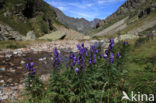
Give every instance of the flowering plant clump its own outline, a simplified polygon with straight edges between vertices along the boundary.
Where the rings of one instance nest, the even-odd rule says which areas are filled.
[[[32,62],[28,63],[26,65],[27,71],[28,69],[29,74],[31,77],[35,75],[35,72],[34,63]]]
[[[118,44],[116,46],[113,38],[110,38],[110,43],[107,49],[103,52],[100,47],[95,47],[97,46],[91,45],[89,49],[85,47],[84,43],[80,44],[77,45],[78,52],[76,53],[70,53],[69,56],[69,63],[65,64],[62,63],[63,58],[61,58],[60,54],[57,49],[58,48],[54,48],[54,52],[53,67],[48,87],[48,94],[46,95],[47,101],[49,101],[55,103],[101,103],[108,102],[112,103],[116,102],[117,103],[117,101],[111,100],[113,101],[108,101],[113,97],[108,96],[113,94],[110,93],[113,93],[120,84],[119,82],[123,74],[123,65],[126,60],[125,58],[128,51],[127,46],[128,48],[128,43],[124,42],[119,44],[119,48],[118,46],[117,48]],[[28,68],[30,80],[34,80],[33,77],[37,75],[34,68],[34,64],[35,63],[31,62],[25,66]],[[33,91],[33,88],[29,89]],[[114,90],[112,91],[109,90]]]
[[[26,83],[26,89],[28,92],[29,93],[33,96],[32,97],[36,98],[37,97],[41,97],[41,93],[43,88],[43,84],[42,81],[41,81],[36,73],[36,71],[34,67],[34,61],[33,63],[31,58],[26,65],[26,66],[28,73],[25,83]],[[34,101],[32,98],[30,101]]]

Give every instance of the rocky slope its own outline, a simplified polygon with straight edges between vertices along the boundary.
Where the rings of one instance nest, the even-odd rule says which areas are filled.
[[[51,8],[52,7],[42,0],[4,0],[0,0],[0,24],[3,25],[3,26],[0,33],[3,38],[0,39],[8,38],[7,37],[8,34],[13,37],[11,37],[9,38],[16,39],[17,39],[15,34],[17,34],[18,33],[13,33],[9,31],[11,30],[15,30],[14,31],[18,32],[19,35],[21,35],[25,36],[28,32],[33,31],[34,31],[35,36],[38,37],[55,30],[53,24],[56,23],[60,24],[58,23],[60,22],[56,21],[56,15],[55,11]],[[2,30],[5,25],[7,31],[8,30],[9,32],[7,33],[1,32],[6,30],[3,30]]]
[[[130,31],[129,26],[130,26],[136,22],[138,22],[138,23],[143,19],[149,17],[154,18],[156,11],[156,1],[154,0],[127,0],[117,11],[108,17],[106,19],[99,22],[96,29],[93,32],[92,30],[93,34],[97,32],[96,36],[98,35],[103,36],[101,35],[117,34],[117,32],[124,30],[128,28],[129,30],[122,33],[126,33]],[[120,23],[120,21],[124,21],[127,17],[127,20],[114,28],[111,28],[115,26],[115,25]],[[138,32],[132,32],[134,33],[138,33],[145,30],[145,29],[143,29]],[[137,25],[136,28],[132,28],[134,29],[138,28],[143,25],[139,25],[139,26],[136,24]],[[151,19],[149,19],[149,23],[150,22],[152,22]],[[146,28],[147,29],[152,27],[150,26]],[[146,20],[146,24],[148,21],[148,20]],[[152,25],[152,26],[156,25],[156,24]],[[100,33],[97,33],[98,31]],[[143,22],[145,21],[141,21]],[[145,23],[141,23],[143,24]],[[109,27],[109,31],[108,29]]]
[[[29,35],[31,31],[31,33],[34,40],[35,37],[40,37],[46,34],[48,34],[56,30],[56,29],[54,26],[54,24],[60,25],[65,27],[66,28],[72,29],[82,33],[86,33],[90,30],[99,22],[98,19],[95,19],[95,21],[90,22],[84,19],[85,18],[78,19],[69,17],[63,14],[60,10],[53,7],[42,0],[0,0],[0,40],[16,40],[31,39],[31,35]]]

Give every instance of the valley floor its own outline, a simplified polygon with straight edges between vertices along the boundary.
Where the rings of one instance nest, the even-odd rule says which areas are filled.
[[[13,50],[7,49],[0,51],[0,99],[19,99],[23,93],[25,84],[24,83],[26,73],[26,69],[25,65],[27,61],[26,62],[26,58],[32,58],[36,66],[34,67],[37,69],[37,73],[40,75],[42,80],[47,81],[50,75],[49,73],[52,67],[52,56],[53,48],[56,47],[60,50],[64,60],[69,57],[69,52],[77,52],[76,45],[84,41],[75,41],[70,40],[72,41],[66,41],[46,42],[36,43],[36,44],[29,46],[25,48],[17,49]],[[149,93],[156,90],[156,60],[156,39],[153,40],[144,43],[138,47],[134,47],[134,43],[136,41],[130,41],[131,45],[133,45],[132,47],[132,51],[130,53],[129,59],[129,63],[126,64],[125,67],[128,71],[128,76],[122,79],[126,82],[129,89],[135,91],[139,91],[144,93]],[[108,41],[103,41],[91,40],[89,41],[85,41],[85,46],[88,47],[93,44],[95,44],[104,43],[105,49],[108,45]],[[145,68],[149,69],[148,68],[149,65],[151,69],[152,70],[146,70]]]

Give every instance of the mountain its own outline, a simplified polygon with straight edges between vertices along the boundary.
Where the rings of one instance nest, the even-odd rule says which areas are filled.
[[[96,26],[97,28],[91,31],[92,35],[97,36],[111,35],[118,34],[119,31],[122,34],[128,34],[126,33],[132,34],[136,34],[141,33],[151,28],[152,29],[156,24],[156,0],[127,0],[118,10],[111,15],[105,19],[100,21]]]
[[[93,28],[97,25],[97,22],[98,24],[100,20],[99,19],[95,19],[92,21],[91,22],[86,20],[87,19],[82,18],[78,19],[80,18],[74,18],[66,16],[63,12],[58,9],[53,7],[56,12],[57,18],[57,20],[63,24],[67,27],[82,33],[85,34],[86,34]]]
[[[72,32],[76,34],[72,34],[74,35],[78,34],[78,36],[81,35],[88,33],[98,22],[98,20],[91,22],[88,21],[83,18],[79,19],[69,17],[64,14],[63,13],[63,12],[58,9],[53,7],[42,0],[0,0],[0,40],[25,40],[33,39],[43,36],[46,34],[51,34],[51,33],[56,31],[61,30],[61,32],[65,32],[66,35],[71,35]],[[58,29],[58,27],[65,28],[63,29]]]
[[[56,15],[55,11],[51,8],[52,7],[42,0],[0,0],[0,30],[1,40],[14,39],[20,40],[21,39],[28,33],[30,34],[31,33],[35,35],[37,37],[39,37],[50,32],[55,30],[55,27],[52,25],[55,23],[61,24],[56,19]],[[31,32],[32,31],[34,32]]]

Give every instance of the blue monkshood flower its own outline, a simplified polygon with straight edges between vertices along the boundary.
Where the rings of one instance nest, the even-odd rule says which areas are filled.
[[[107,59],[106,58],[109,56],[105,53],[103,57],[103,58]]]
[[[124,41],[121,43],[124,45],[128,44]]]
[[[108,50],[105,50],[105,54],[108,55]]]
[[[78,50],[81,50],[81,47],[79,43],[77,46]]]
[[[98,53],[98,49],[96,49],[96,53]]]
[[[57,48],[53,48],[55,49],[53,51],[55,56],[58,56],[59,54],[57,50]]]
[[[84,48],[84,44],[83,42],[81,46]]]
[[[93,58],[95,59],[96,58],[96,54],[93,54]]]
[[[77,62],[78,65],[80,63],[78,59]]]
[[[92,60],[89,60],[89,64],[91,65],[92,64]]]
[[[35,68],[34,70],[33,68],[32,71],[30,73],[31,76],[35,74],[36,72]]]
[[[78,70],[80,69],[76,68],[75,69],[76,74],[80,71]]]
[[[29,62],[31,63],[27,63],[26,66],[26,67],[28,71],[30,76],[33,76],[35,73],[35,69],[33,68],[34,64],[33,62]]]
[[[27,63],[26,66],[27,70],[30,71],[34,68],[33,67],[34,63],[32,61],[31,63]]]
[[[96,64],[96,59],[93,59],[93,63]]]
[[[112,53],[110,56],[110,62],[113,63],[114,61],[114,55]]]
[[[86,56],[88,56],[88,52],[86,51],[85,55],[86,53]]]
[[[54,48],[53,53],[54,51],[54,60],[53,67],[55,67],[60,64],[61,59],[58,51],[57,48]]]
[[[114,39],[112,37],[110,40],[111,45],[112,44],[114,44]]]
[[[70,59],[73,59],[74,55],[72,52],[70,55]]]
[[[111,51],[113,48],[112,44],[109,44],[108,50]]]
[[[121,56],[119,51],[116,56],[118,58],[122,57]]]
[[[109,48],[108,46],[108,48],[110,52],[113,48],[115,44],[114,41],[114,40],[112,37],[110,40]]]
[[[74,55],[73,60],[76,61],[76,56],[75,57]]]

